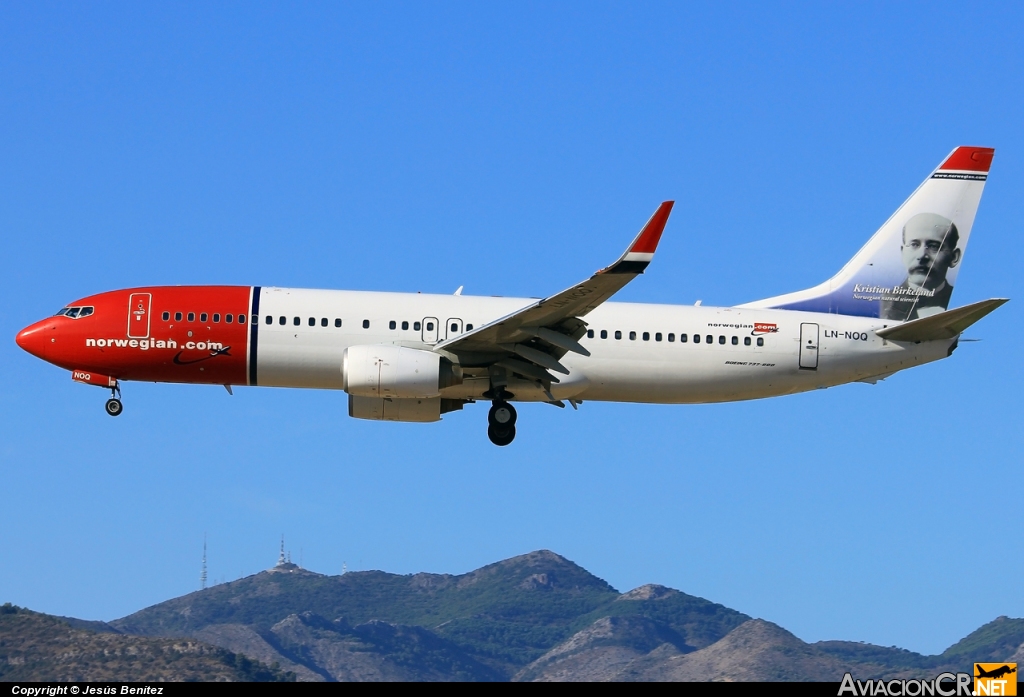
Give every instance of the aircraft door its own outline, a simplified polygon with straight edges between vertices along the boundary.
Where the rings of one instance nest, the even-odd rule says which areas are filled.
[[[130,295],[128,306],[128,323],[127,336],[130,338],[145,338],[149,337],[150,331],[150,317],[151,293],[134,293]]]
[[[799,368],[807,370],[816,370],[818,366],[819,340],[819,325],[815,323],[802,323],[800,331],[800,343]]]
[[[446,334],[446,339],[451,339],[463,333],[463,321],[458,318],[450,318],[445,322]]]
[[[439,323],[437,318],[427,317],[422,320],[422,329],[421,338],[424,343],[432,344],[437,343],[439,335]]]

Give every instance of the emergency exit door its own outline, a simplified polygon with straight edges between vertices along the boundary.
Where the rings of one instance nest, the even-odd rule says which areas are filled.
[[[431,344],[437,343],[439,336],[439,323],[436,317],[425,317],[422,321],[421,339],[424,343]]]
[[[463,333],[463,321],[458,318],[450,318],[445,322],[446,332],[446,339],[451,339]]]
[[[815,323],[802,323],[800,331],[800,341],[799,368],[807,370],[816,370],[818,366],[819,340],[819,325]]]

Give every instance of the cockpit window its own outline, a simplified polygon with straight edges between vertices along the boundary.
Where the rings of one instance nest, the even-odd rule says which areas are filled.
[[[73,319],[85,317],[94,313],[94,306],[85,306],[83,307],[66,307],[57,312],[55,316],[66,316]]]

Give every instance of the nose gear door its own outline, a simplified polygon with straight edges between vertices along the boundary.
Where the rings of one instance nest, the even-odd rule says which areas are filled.
[[[150,333],[150,317],[151,293],[132,293],[129,299],[127,336],[130,338],[148,338]]]

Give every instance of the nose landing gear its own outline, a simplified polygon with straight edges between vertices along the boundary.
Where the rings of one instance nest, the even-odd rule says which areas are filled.
[[[513,406],[502,399],[494,399],[488,414],[488,436],[492,443],[498,446],[506,446],[514,440],[516,433],[515,425],[517,418],[517,413]]]
[[[106,401],[105,406],[106,413],[111,416],[117,416],[121,414],[123,410],[123,406],[120,400],[120,388],[118,384],[115,384],[111,389],[111,398]]]

